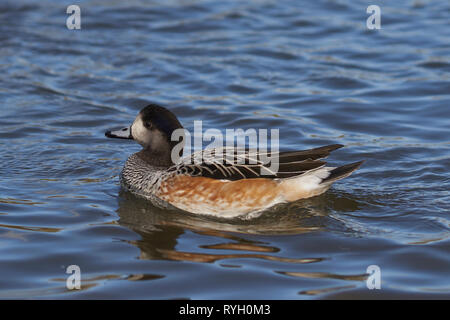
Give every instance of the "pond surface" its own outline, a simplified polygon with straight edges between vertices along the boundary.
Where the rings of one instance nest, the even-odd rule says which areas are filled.
[[[81,1],[81,30],[68,30],[66,25],[68,1],[36,1],[14,0],[0,3],[0,298],[76,299],[80,298],[161,299],[313,299],[336,298],[450,298],[450,58],[449,1],[381,1],[381,30],[366,29],[368,1],[197,1]],[[283,206],[250,220],[223,220],[159,209],[120,189],[119,174],[127,157],[140,149],[134,141],[105,139],[105,130],[129,124],[148,102],[161,103],[174,112],[187,129],[192,130],[195,120],[203,120],[203,129],[252,128],[279,128],[281,150],[307,149],[337,142],[346,146],[332,154],[328,161],[334,166],[366,159],[364,166],[321,196]],[[66,268],[77,264],[81,270],[81,290],[66,289]],[[368,290],[366,282],[369,265],[378,265],[381,271],[381,290]]]

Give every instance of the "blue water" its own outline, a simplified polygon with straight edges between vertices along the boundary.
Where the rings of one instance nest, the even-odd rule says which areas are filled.
[[[320,0],[316,1],[115,1],[111,0],[77,1],[81,9],[81,30],[66,29],[66,8],[73,2],[17,0],[0,3],[0,298],[238,299],[410,298],[450,298],[450,174],[450,3],[444,0],[378,1],[381,11],[381,30],[366,29],[367,8],[373,1]],[[204,130],[235,128],[279,128],[281,150],[302,149],[337,143],[346,145],[328,158],[332,166],[366,159],[362,168],[321,196],[283,206],[256,219],[226,221],[158,209],[143,200],[121,190],[118,178],[126,157],[140,149],[133,141],[105,139],[105,130],[129,124],[148,102],[160,103],[174,112],[189,131],[195,120],[203,120]],[[81,270],[81,290],[66,289],[67,266],[78,265]],[[368,265],[378,265],[381,271],[381,289],[369,290],[366,285]]]

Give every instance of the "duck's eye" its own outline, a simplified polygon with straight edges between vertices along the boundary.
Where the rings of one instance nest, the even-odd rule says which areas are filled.
[[[153,127],[151,122],[144,122],[144,126],[148,129],[152,129],[152,127]]]

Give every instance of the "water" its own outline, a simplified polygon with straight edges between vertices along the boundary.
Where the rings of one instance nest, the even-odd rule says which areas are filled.
[[[0,298],[139,298],[243,299],[402,298],[450,298],[449,226],[450,190],[450,34],[448,1],[380,1],[382,30],[366,29],[368,1],[321,0],[317,1],[152,1],[80,1],[82,30],[67,30],[66,23],[68,1],[14,1],[0,3],[0,160]],[[167,105],[190,131],[194,120],[203,120],[203,128],[279,128],[282,150],[295,150],[341,142],[347,147],[334,152],[328,161],[335,165],[366,159],[362,168],[321,196],[281,207],[250,221],[213,219],[157,209],[120,189],[118,177],[126,157],[140,149],[133,141],[105,139],[104,130],[129,124],[148,101]],[[66,290],[67,266],[76,264],[81,268],[82,290]],[[381,270],[381,290],[368,290],[366,284],[368,265],[378,265]]]

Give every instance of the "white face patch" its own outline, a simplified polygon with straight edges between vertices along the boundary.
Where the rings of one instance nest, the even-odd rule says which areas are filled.
[[[141,115],[138,115],[134,121],[131,127],[131,131],[133,139],[143,146],[147,144],[146,142],[147,140],[146,138],[149,134],[148,129],[144,126]]]
[[[143,120],[141,115],[138,115],[134,121],[131,127],[132,138],[144,147],[149,147],[152,149],[162,149],[167,147],[167,140],[159,130],[150,130],[144,126]]]

